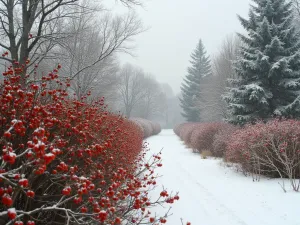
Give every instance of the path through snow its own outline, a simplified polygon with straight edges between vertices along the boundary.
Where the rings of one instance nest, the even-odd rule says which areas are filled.
[[[187,149],[176,135],[170,130],[163,130],[161,134],[148,139],[152,153],[158,153],[163,147],[163,167],[158,169],[158,173],[163,175],[158,181],[158,185],[163,185],[170,190],[179,191],[180,200],[173,205],[172,211],[173,215],[168,219],[168,224],[173,225],[181,225],[180,218],[190,222],[194,225],[296,225],[300,225],[300,193],[296,193],[291,191],[285,194],[278,183],[281,180],[273,180],[263,179],[259,182],[253,182],[251,177],[246,177],[241,174],[235,172],[232,168],[228,168],[222,165],[222,161],[218,159],[203,159],[197,154],[192,153],[191,150]],[[160,207],[154,211],[162,213],[167,210]],[[286,186],[290,185],[286,181]]]

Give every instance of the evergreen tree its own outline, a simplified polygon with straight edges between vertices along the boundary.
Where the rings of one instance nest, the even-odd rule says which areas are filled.
[[[253,0],[256,4],[251,6],[249,13],[249,20],[239,17],[243,26],[247,31],[248,35],[246,36],[239,34],[243,44],[241,49],[240,56],[235,63],[235,73],[239,79],[232,80],[232,86],[224,97],[225,101],[227,102],[230,115],[229,122],[242,125],[248,122],[253,122],[258,119],[267,120],[274,117],[279,117],[298,118],[300,115],[300,58],[299,49],[300,47],[299,36],[293,24],[293,13],[291,3],[284,0]]]
[[[186,118],[187,121],[192,122],[196,122],[200,121],[200,111],[197,105],[198,100],[200,97],[200,85],[202,78],[203,78],[211,74],[211,69],[209,57],[206,56],[206,52],[203,44],[201,40],[200,40],[195,50],[191,55],[191,62],[190,60],[191,65],[188,69],[188,73],[184,79],[181,88],[181,92],[182,96],[180,99],[181,106],[183,110],[182,116]]]

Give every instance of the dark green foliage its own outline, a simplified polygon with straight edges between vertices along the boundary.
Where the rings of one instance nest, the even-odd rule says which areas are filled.
[[[186,118],[187,121],[192,122],[197,122],[201,120],[201,115],[200,117],[201,112],[197,106],[198,101],[200,97],[200,86],[202,78],[211,75],[211,69],[209,57],[205,56],[207,55],[203,44],[201,40],[200,40],[195,50],[191,56],[191,62],[190,60],[191,65],[188,69],[188,73],[184,79],[181,88],[182,98],[180,98],[181,106],[183,110],[182,116]]]
[[[235,73],[239,79],[231,80],[232,86],[224,97],[225,100],[228,104],[228,108],[231,116],[228,121],[235,124],[244,124],[248,122],[253,122],[258,119],[267,120],[274,117],[283,117],[296,118],[300,116],[300,100],[299,96],[300,86],[300,58],[299,49],[300,47],[299,36],[293,24],[293,13],[291,3],[284,0],[252,0],[257,4],[250,7],[249,20],[239,17],[241,23],[249,35],[245,36],[240,34],[239,35],[243,43],[240,54],[240,58],[235,62]]]

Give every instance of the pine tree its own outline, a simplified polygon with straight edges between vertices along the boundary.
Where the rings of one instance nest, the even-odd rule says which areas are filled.
[[[293,13],[291,3],[284,0],[253,0],[256,4],[251,6],[249,13],[249,20],[239,17],[243,26],[247,31],[248,35],[246,36],[239,34],[243,44],[241,49],[240,56],[235,63],[235,73],[239,79],[232,80],[232,86],[224,97],[225,101],[227,102],[230,115],[229,122],[242,125],[248,122],[253,122],[258,119],[267,120],[274,117],[300,118],[300,58],[299,49],[300,47],[299,36],[293,24]]]
[[[200,97],[200,85],[202,78],[203,78],[211,74],[211,69],[209,57],[205,56],[207,55],[204,46],[201,40],[200,40],[195,50],[191,55],[191,62],[190,60],[191,65],[188,69],[188,73],[184,79],[181,88],[181,92],[182,96],[180,99],[181,106],[183,110],[182,116],[185,117],[187,121],[192,122],[197,122],[201,120],[200,115],[200,111],[197,105],[198,100]]]

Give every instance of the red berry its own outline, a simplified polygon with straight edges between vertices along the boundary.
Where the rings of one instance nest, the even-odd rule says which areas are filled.
[[[166,223],[168,221],[166,219],[162,218],[160,220],[161,223]]]
[[[6,138],[9,138],[13,135],[8,131],[7,130],[4,134],[5,139]]]
[[[47,153],[49,154],[45,154],[44,159],[44,160],[46,164],[50,164],[55,158],[55,155],[51,153]]]
[[[16,213],[15,208],[10,208],[9,210],[8,208],[7,214],[10,219],[13,220],[15,219],[17,214]]]
[[[10,152],[8,153],[3,155],[3,159],[4,161],[9,163],[10,164],[14,164],[15,163],[16,155],[15,153]]]
[[[93,209],[94,213],[99,213],[101,211],[99,207],[96,207]]]
[[[35,195],[34,191],[28,190],[26,194],[28,197],[33,198]]]
[[[121,220],[118,216],[115,220],[115,224],[119,224],[117,225],[121,224]]]
[[[25,224],[21,221],[17,221],[13,224],[16,225],[23,225]]]
[[[81,209],[81,213],[87,213],[88,209],[87,211],[87,207],[82,207]]]
[[[20,186],[27,187],[28,187],[28,180],[26,179],[20,179],[19,182]]]
[[[90,184],[87,189],[90,190],[94,190],[95,189],[95,185],[94,184]]]
[[[73,201],[74,201],[75,204],[80,204],[82,201],[82,197],[81,196],[79,197],[75,197]]]
[[[11,196],[7,194],[4,194],[2,197],[2,201],[3,205],[8,206],[8,207],[12,205],[13,203]]]
[[[63,195],[70,195],[71,191],[71,187],[67,187],[63,189],[62,192]]]
[[[28,225],[35,225],[35,222],[33,221],[29,221],[25,224]]]

